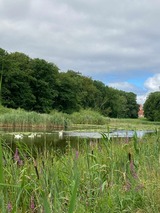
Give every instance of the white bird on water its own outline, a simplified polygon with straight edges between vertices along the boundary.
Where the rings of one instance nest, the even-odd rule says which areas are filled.
[[[31,133],[31,134],[27,136],[30,138],[34,138],[36,135],[36,133]]]
[[[59,132],[59,138],[63,138],[63,135],[64,131],[62,130],[60,131]]]
[[[21,134],[18,134],[14,135],[14,138],[17,139],[22,139],[23,137],[23,135]]]

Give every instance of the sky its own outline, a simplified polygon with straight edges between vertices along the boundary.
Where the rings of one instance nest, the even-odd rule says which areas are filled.
[[[159,25],[160,17],[160,0],[13,0],[0,0],[0,48],[4,49],[8,52],[22,52],[32,58],[42,58],[57,65],[61,71],[73,70],[93,79],[101,81],[107,85],[115,88],[129,92],[134,92],[137,96],[137,102],[140,104],[145,102],[146,98],[150,92],[160,91],[160,29]]]

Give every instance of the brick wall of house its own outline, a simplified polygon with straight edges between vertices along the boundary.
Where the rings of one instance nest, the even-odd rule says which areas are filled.
[[[139,108],[138,117],[140,118],[144,117],[144,114],[143,105],[140,105]]]

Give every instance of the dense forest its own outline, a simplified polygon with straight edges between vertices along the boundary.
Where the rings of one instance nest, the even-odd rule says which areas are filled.
[[[16,52],[10,53],[0,48],[0,104],[9,108],[21,108],[30,111],[35,111],[41,113],[48,113],[53,110],[61,111],[70,114],[81,109],[85,109],[89,108],[97,111],[108,117],[123,118],[136,118],[138,115],[138,105],[136,102],[136,95],[131,92],[126,92],[109,87],[100,81],[92,80],[92,78],[84,76],[80,73],[75,71],[69,70],[62,73],[56,65],[39,58],[33,59],[23,53]]]

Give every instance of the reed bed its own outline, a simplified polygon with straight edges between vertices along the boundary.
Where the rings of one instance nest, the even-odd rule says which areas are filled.
[[[149,136],[139,139],[135,133],[134,138],[130,140],[127,138],[119,140],[118,138],[114,139],[110,139],[107,135],[103,134],[102,140],[98,141],[84,139],[74,150],[70,145],[69,141],[64,153],[60,150],[45,147],[41,153],[36,149],[28,149],[25,145],[18,143],[14,151],[1,140],[0,147],[0,206],[1,212],[13,212],[20,213],[34,212],[74,213],[91,213],[131,212],[143,212],[148,213],[155,212],[160,212],[160,199],[159,195],[160,189],[160,136],[157,131],[153,136]]]
[[[72,114],[71,114],[69,118],[70,118],[73,124],[86,124],[103,125],[108,123],[108,118],[107,118],[103,116],[98,112],[88,109],[84,110],[79,111],[81,112],[75,112]]]
[[[49,128],[56,128],[61,127],[61,129],[63,129],[68,127],[72,124],[71,123],[65,114],[60,113],[56,112],[49,114],[42,114],[34,112],[27,112],[21,109],[16,109],[18,110],[11,110],[8,112],[4,113],[0,115],[0,126],[3,127],[10,127],[17,128],[17,127],[22,130],[28,128],[42,128],[45,130]]]
[[[34,112],[28,112],[24,110],[20,109],[14,110],[15,109],[10,109],[0,106],[0,127],[4,127],[8,128],[9,127],[13,129],[17,128],[22,131],[27,129],[29,130],[40,129],[44,130],[57,129],[65,129],[65,130],[73,128],[84,129],[98,129],[100,130],[105,129],[109,126],[111,130],[115,129],[136,130],[134,129],[143,130],[153,130],[160,127],[160,122],[151,122],[146,120],[145,118],[141,119],[117,119],[105,117],[99,113],[95,111],[89,109],[85,110],[81,110],[80,112],[76,112],[70,115],[54,110],[49,113],[51,114],[42,114]]]

